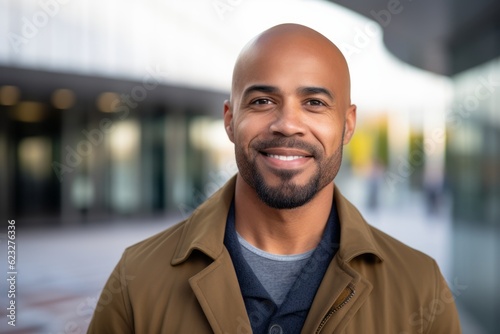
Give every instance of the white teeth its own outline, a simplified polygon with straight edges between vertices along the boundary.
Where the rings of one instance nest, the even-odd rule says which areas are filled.
[[[304,158],[304,156],[286,156],[278,155],[268,154],[269,157],[277,159],[284,161],[290,161],[302,158]]]

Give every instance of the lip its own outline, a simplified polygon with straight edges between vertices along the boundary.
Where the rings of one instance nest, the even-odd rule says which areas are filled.
[[[266,165],[272,169],[298,169],[302,168],[309,162],[314,158],[310,153],[303,150],[292,148],[270,148],[259,151],[259,155],[262,159]]]
[[[269,148],[261,150],[260,153],[269,155],[288,156],[295,156],[312,157],[311,153],[304,150],[293,148],[282,148],[277,147],[273,148]]]

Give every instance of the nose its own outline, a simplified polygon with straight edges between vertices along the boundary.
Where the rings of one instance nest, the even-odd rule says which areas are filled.
[[[305,134],[305,127],[306,125],[304,117],[305,116],[300,104],[295,104],[290,102],[283,104],[283,106],[275,111],[275,118],[271,124],[269,129],[272,134],[285,136],[287,137],[297,135],[301,136]]]

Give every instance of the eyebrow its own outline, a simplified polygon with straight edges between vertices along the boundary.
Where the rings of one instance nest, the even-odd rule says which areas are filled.
[[[277,87],[266,85],[252,85],[245,89],[243,93],[243,98],[245,98],[250,94],[254,92],[259,92],[271,94],[277,93],[280,91]]]
[[[331,99],[334,100],[334,95],[327,89],[323,87],[311,87],[307,86],[309,87],[299,87],[297,90],[297,92],[301,95],[307,95],[322,94],[327,96]]]

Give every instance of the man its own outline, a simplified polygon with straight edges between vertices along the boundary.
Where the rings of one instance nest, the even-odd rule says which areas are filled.
[[[461,333],[452,294],[433,259],[404,245],[367,224],[356,209],[340,193],[333,181],[340,167],[343,147],[352,137],[356,121],[356,106],[350,103],[350,78],[346,61],[336,46],[318,32],[300,25],[284,24],[265,31],[249,43],[239,56],[234,69],[231,97],[224,105],[224,119],[226,131],[235,148],[239,173],[202,205],[185,221],[127,249],[105,287],[89,328],[89,333],[379,333]]]

